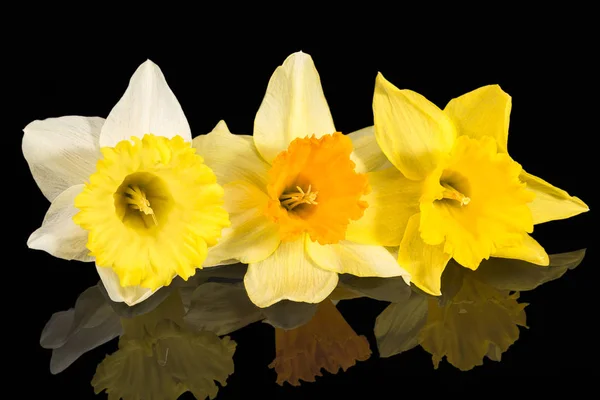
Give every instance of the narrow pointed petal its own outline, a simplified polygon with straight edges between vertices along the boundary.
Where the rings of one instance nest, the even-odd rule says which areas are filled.
[[[262,157],[269,163],[295,139],[313,135],[318,138],[325,134],[333,134],[335,129],[330,111],[321,86],[320,78],[310,55],[300,52],[291,55],[276,69],[269,82],[265,96],[256,116],[254,126],[254,142]]]
[[[584,202],[578,198],[570,195],[565,191],[554,186],[538,177],[523,171],[520,176],[520,179],[527,184],[527,188],[536,194],[535,199],[529,204],[533,217],[534,224],[538,224],[551,221],[565,219],[589,211],[589,207]]]
[[[542,246],[534,239],[530,235],[526,234],[523,241],[520,245],[511,247],[506,247],[495,250],[497,251],[491,256],[501,258],[516,259],[525,261],[542,266],[547,266],[549,263],[548,255]]]
[[[185,317],[186,323],[198,330],[205,330],[213,332],[219,336],[225,335],[235,331],[264,318],[262,311],[250,301],[243,286],[213,282],[209,282],[201,285],[195,290],[192,296],[190,308]]]
[[[351,155],[351,159],[356,165],[355,170],[359,173],[365,173],[385,169],[393,166],[386,157],[377,142],[374,132],[374,125],[348,134],[352,142],[354,150]]]
[[[379,73],[376,80],[373,107],[376,138],[382,150],[393,165],[397,167],[407,178],[415,180],[422,179],[437,166],[440,159],[451,150],[456,134],[455,128],[450,118],[435,105],[418,93],[408,90],[400,90],[388,81]]]
[[[542,267],[520,260],[514,260],[499,258],[492,258],[483,261],[477,271],[474,272],[477,279],[494,287],[500,290],[521,291],[532,290],[545,283],[559,278],[568,270],[576,268],[582,261],[585,255],[585,248],[578,251],[549,255],[549,267]]]
[[[97,271],[108,294],[110,299],[115,302],[123,302],[129,306],[132,306],[142,302],[155,293],[159,288],[155,290],[146,289],[139,286],[134,286],[122,287],[119,282],[119,276],[110,268],[103,267],[96,265]]]
[[[419,333],[424,326],[427,320],[427,316],[428,304],[427,297],[413,292],[411,296],[406,302],[391,304],[377,317],[375,324],[374,333],[376,337],[379,353],[381,357],[389,357],[410,350],[418,345],[419,337]]]
[[[335,288],[338,282],[338,275],[334,272],[324,270],[320,268],[309,259],[304,248],[304,237],[294,241],[281,243],[273,255],[263,261],[249,264],[247,273],[244,280],[245,286],[249,296],[253,303],[262,308],[266,307],[285,299],[299,302],[318,303],[324,300]]]
[[[434,246],[428,245],[422,241],[419,231],[420,214],[415,214],[409,220],[405,235],[400,246],[398,263],[411,274],[411,279],[412,283],[425,292],[432,295],[437,296],[441,295],[441,276],[451,256],[444,252],[444,244]]]
[[[122,140],[129,140],[132,136],[141,137],[148,133],[169,138],[179,135],[186,141],[191,142],[192,138],[188,122],[178,101],[168,85],[160,68],[152,62],[153,61],[148,60],[140,65],[131,78],[125,93],[111,111],[107,118],[100,135],[100,147],[113,147]]]
[[[444,110],[452,119],[457,129],[458,135],[467,135],[473,138],[479,138],[485,136],[493,137],[497,143],[499,152],[507,153],[507,145],[509,124],[512,101],[510,96],[501,89],[499,85],[488,85],[472,91],[450,101],[447,105]]]
[[[46,198],[52,201],[65,190],[74,185],[82,184],[94,172],[97,160],[101,157],[99,142],[99,135],[105,119],[96,117],[66,116],[64,117],[33,121],[24,128],[24,134],[22,142],[22,151],[35,181]]]
[[[368,178],[371,191],[361,199],[369,204],[361,218],[350,223],[346,232],[346,239],[353,242],[364,244],[388,246],[399,246],[402,241],[409,217],[419,212],[419,200],[422,190],[422,183],[418,181],[412,181],[403,176],[394,166],[383,170],[369,173]]]
[[[198,154],[204,158],[205,164],[211,168],[217,177],[218,184],[224,185],[237,180],[243,180],[251,183],[260,188],[265,188],[267,183],[269,166],[261,157],[256,149],[252,136],[246,135],[235,135],[230,132],[225,122],[221,120],[209,134],[195,137],[192,142]]]
[[[230,227],[223,229],[221,238],[216,245],[210,248],[204,264],[207,267],[219,265],[231,259],[236,259],[244,263],[251,263],[263,261],[275,251],[280,244],[279,226],[270,220],[263,211],[267,205],[268,195],[249,182],[240,180],[224,186],[225,194],[225,208],[229,214],[231,223]]]
[[[42,223],[42,226],[32,233],[28,239],[27,244],[30,249],[42,250],[56,257],[68,260],[92,261],[95,259],[89,256],[89,251],[86,247],[88,236],[87,232],[73,222],[72,217],[80,211],[74,207],[74,199],[80,193],[83,188],[84,184],[81,184],[70,187],[54,199],[47,212]]]
[[[351,275],[341,275],[338,289],[344,289],[357,295],[357,297],[366,297],[377,300],[389,302],[404,302],[410,297],[412,289],[402,277],[383,278],[373,277],[358,277]]]
[[[349,274],[361,277],[391,277],[402,276],[409,285],[410,282],[410,275],[398,265],[397,261],[383,246],[362,245],[346,241],[342,241],[336,244],[324,245],[314,242],[307,237],[306,242],[306,250],[311,260],[321,268],[325,270],[336,272],[340,274]]]

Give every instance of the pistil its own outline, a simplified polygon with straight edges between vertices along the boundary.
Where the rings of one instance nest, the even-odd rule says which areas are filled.
[[[441,183],[441,187],[442,185],[444,187],[444,191],[442,193],[444,199],[448,199],[458,201],[462,207],[470,203],[471,199],[469,197],[465,196],[461,193],[451,186],[445,183]]]
[[[127,204],[133,209],[142,212],[146,215],[150,215],[153,220],[155,225],[159,225],[158,224],[154,211],[151,207],[150,202],[147,198],[145,192],[136,185],[129,185],[125,191]]]

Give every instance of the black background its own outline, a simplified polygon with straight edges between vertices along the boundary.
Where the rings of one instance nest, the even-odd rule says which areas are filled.
[[[529,171],[587,202],[592,211],[570,219],[536,226],[534,236],[551,254],[588,248],[587,257],[578,268],[532,292],[522,293],[521,300],[530,304],[526,309],[529,329],[521,329],[521,337],[504,355],[501,363],[485,360],[485,365],[464,373],[444,362],[434,371],[429,354],[419,348],[388,359],[378,358],[372,332],[374,320],[385,304],[362,299],[339,303],[340,310],[357,333],[366,335],[375,351],[371,359],[334,376],[329,374],[299,388],[276,386],[274,371],[266,368],[274,357],[274,329],[258,322],[231,335],[238,344],[235,356],[235,371],[217,399],[252,398],[361,398],[359,393],[378,398],[473,392],[486,396],[514,386],[518,393],[526,385],[545,392],[568,386],[572,395],[592,382],[597,356],[596,249],[592,244],[592,219],[595,209],[597,146],[597,97],[589,96],[596,84],[592,47],[582,47],[583,34],[550,27],[542,31],[533,29],[527,36],[481,38],[482,32],[438,36],[434,41],[411,43],[411,33],[396,31],[400,38],[384,45],[362,36],[342,44],[341,39],[306,42],[273,41],[274,32],[263,38],[242,39],[244,32],[231,39],[203,34],[184,44],[177,40],[139,41],[143,32],[119,42],[78,40],[79,29],[58,37],[40,29],[33,41],[21,44],[10,66],[16,67],[9,80],[19,91],[9,110],[10,129],[2,133],[12,144],[3,152],[15,160],[7,172],[15,182],[4,196],[12,205],[5,217],[9,237],[17,242],[4,250],[12,253],[5,266],[13,275],[5,285],[7,306],[15,315],[4,323],[11,338],[5,363],[14,373],[22,398],[106,398],[105,394],[95,397],[90,381],[100,360],[117,349],[116,340],[84,355],[65,371],[55,377],[49,373],[50,351],[39,347],[40,332],[52,313],[72,307],[79,293],[99,280],[92,264],[61,260],[26,247],[27,237],[40,225],[49,204],[37,187],[20,150],[23,127],[33,120],[67,115],[106,116],[124,92],[135,69],[148,58],[159,65],[188,118],[194,136],[208,133],[223,118],[233,133],[252,134],[253,121],[272,73],[290,53],[301,50],[313,56],[337,129],[345,134],[373,124],[371,103],[376,72],[381,71],[394,85],[419,92],[442,108],[449,100],[483,85],[497,83],[513,97],[509,142],[509,154]]]

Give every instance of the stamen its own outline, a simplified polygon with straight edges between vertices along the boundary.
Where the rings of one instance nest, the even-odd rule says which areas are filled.
[[[285,193],[281,195],[279,199],[282,206],[284,206],[287,210],[291,211],[296,207],[302,204],[306,204],[317,205],[316,199],[319,192],[312,192],[312,186],[309,184],[308,189],[305,193],[302,188],[296,185],[297,192]]]
[[[465,196],[461,193],[459,192],[451,186],[445,183],[441,183],[441,187],[442,185],[445,189],[442,194],[444,199],[448,199],[458,201],[462,207],[463,206],[469,204],[471,200],[469,197]]]
[[[150,215],[152,218],[155,225],[159,225],[153,210],[150,205],[150,203],[145,194],[137,185],[132,185],[127,187],[125,191],[127,203],[132,209],[138,210],[142,212],[146,215]]]

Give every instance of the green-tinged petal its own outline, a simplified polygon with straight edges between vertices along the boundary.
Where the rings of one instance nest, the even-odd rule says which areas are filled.
[[[68,367],[83,354],[117,337],[122,331],[119,318],[112,310],[100,292],[99,287],[95,285],[87,289],[78,297],[74,308],[53,314],[42,332],[40,341],[41,347],[53,349],[50,365],[50,370],[52,374],[60,373]]]
[[[578,251],[549,255],[549,267],[540,267],[536,265],[519,260],[513,260],[498,258],[492,258],[483,261],[477,271],[474,272],[477,279],[501,290],[522,291],[532,290],[544,283],[560,278],[566,271],[576,268],[582,261],[585,255],[585,248]]]
[[[547,266],[549,263],[549,259],[547,254],[543,247],[534,239],[529,234],[525,234],[523,242],[517,246],[499,248],[491,255],[494,257],[523,260],[541,266]]]
[[[409,220],[404,237],[399,249],[398,263],[411,275],[411,282],[425,292],[432,295],[439,296],[441,293],[441,276],[451,256],[444,252],[444,243],[434,246],[428,245],[422,241],[419,231],[420,214],[414,214]]]
[[[307,235],[306,242],[306,250],[311,260],[321,268],[325,270],[336,272],[340,274],[349,274],[361,277],[389,277],[402,276],[405,280],[407,284],[410,284],[410,275],[398,265],[396,260],[383,246],[362,245],[346,241],[342,241],[336,244],[322,245],[317,242],[313,242]]]
[[[119,278],[112,268],[108,268],[96,265],[96,269],[102,281],[102,283],[110,299],[114,302],[122,302],[129,306],[135,305],[144,301],[154,294],[159,288],[153,290],[141,287],[142,286],[130,286],[124,287],[120,285]]]
[[[377,341],[378,350],[381,357],[389,357],[409,350],[417,346],[419,341],[419,332],[426,322],[428,305],[427,297],[413,292],[409,299],[406,302],[390,304],[376,319],[374,331]]]
[[[374,131],[374,127],[370,126],[357,131],[353,132],[348,135],[352,141],[354,150],[351,155],[351,159],[356,165],[355,170],[359,173],[365,173],[378,170],[385,169],[393,166],[386,157],[379,146],[375,137]]]
[[[204,264],[206,267],[222,264],[225,260],[236,259],[244,263],[260,262],[270,256],[280,244],[279,226],[273,222],[264,214],[264,210],[267,205],[268,199],[267,195],[251,183],[244,181],[236,181],[224,186],[225,192],[225,208],[228,212],[231,223],[230,227],[223,229],[221,238],[217,244],[209,249],[207,258]]]
[[[198,330],[205,330],[213,332],[219,336],[225,335],[235,331],[264,318],[261,312],[250,300],[243,286],[213,282],[209,282],[199,286],[193,293],[189,310],[185,316],[186,323]]]
[[[540,178],[523,171],[520,176],[520,179],[527,184],[527,188],[535,193],[536,197],[529,205],[533,216],[534,225],[550,221],[564,219],[589,211],[589,207],[579,198],[571,196],[565,191],[553,186]]]
[[[305,324],[311,320],[317,311],[318,304],[314,304],[301,302],[294,302],[287,300],[283,300],[266,308],[261,309],[266,318],[264,322],[268,323],[276,328],[287,330],[295,329]]]
[[[245,286],[249,296],[253,303],[262,308],[266,307],[285,299],[299,302],[318,303],[324,300],[335,288],[338,282],[338,275],[334,272],[323,270],[311,261],[305,250],[305,239],[303,237],[291,242],[283,242],[271,256],[263,261],[249,264],[247,273],[244,279]]]
[[[112,300],[106,288],[102,282],[99,282],[98,287],[104,298],[107,303],[111,307],[112,311],[122,318],[132,318],[146,314],[159,307],[172,292],[174,288],[174,283],[181,279],[179,278],[174,279],[172,284],[167,287],[163,287],[157,290],[149,297],[142,301],[130,306],[125,302],[116,302]],[[126,290],[131,292],[131,289]]]
[[[258,150],[265,160],[270,163],[281,151],[285,150],[294,139],[314,135],[318,138],[325,134],[333,134],[335,130],[331,114],[321,86],[320,78],[310,55],[301,52],[297,52],[289,56],[274,72],[269,82],[265,96],[256,116],[254,126],[254,141]]]
[[[37,185],[48,200],[53,201],[58,195],[71,186],[81,184],[95,171],[96,163],[101,156],[99,142],[100,129],[104,123],[104,118],[94,117],[66,116],[64,117],[33,121],[25,127],[22,143],[22,151]]]
[[[160,68],[152,62],[153,61],[148,60],[140,65],[131,78],[126,91],[107,117],[100,134],[99,141],[101,147],[113,147],[121,141],[128,140],[133,136],[141,137],[148,133],[169,138],[180,136],[189,143],[192,139],[190,128],[186,117],[178,101],[168,85]]]
[[[501,89],[499,85],[488,85],[472,91],[450,101],[445,108],[444,112],[451,117],[457,129],[458,135],[467,135],[473,138],[480,138],[484,136],[488,136],[494,138],[497,143],[499,152],[507,153],[507,148],[508,132],[512,102],[511,97]]]
[[[455,128],[451,120],[442,110],[418,93],[408,90],[400,90],[388,81],[379,72],[376,81],[373,105],[375,133],[378,143],[389,160],[407,177],[414,180],[422,179],[437,166],[440,159],[450,152],[456,136]]]
[[[346,234],[346,239],[353,242],[365,244],[389,246],[398,246],[402,241],[409,217],[419,212],[419,200],[422,189],[422,182],[409,180],[393,167],[383,170],[369,173],[368,175],[371,192],[362,199],[368,203],[368,207],[361,218],[349,224]]]
[[[225,122],[221,120],[209,134],[195,137],[192,143],[198,154],[204,158],[205,164],[211,168],[216,175],[218,183],[222,185],[239,180],[248,181],[264,191],[267,183],[269,166],[258,154],[251,135],[235,135],[230,132]]]
[[[411,293],[411,288],[406,282],[403,277],[381,278],[375,277],[359,277],[351,275],[341,275],[338,289],[346,290],[357,295],[354,297],[366,297],[377,300],[391,302],[402,302],[408,299]]]
[[[78,184],[70,187],[55,198],[49,208],[40,227],[29,236],[27,244],[30,249],[42,250],[56,257],[68,260],[76,260],[88,262],[95,259],[89,255],[89,251],[86,247],[88,239],[88,232],[73,222],[73,216],[80,211],[74,206],[74,198],[83,190],[84,184]]]

